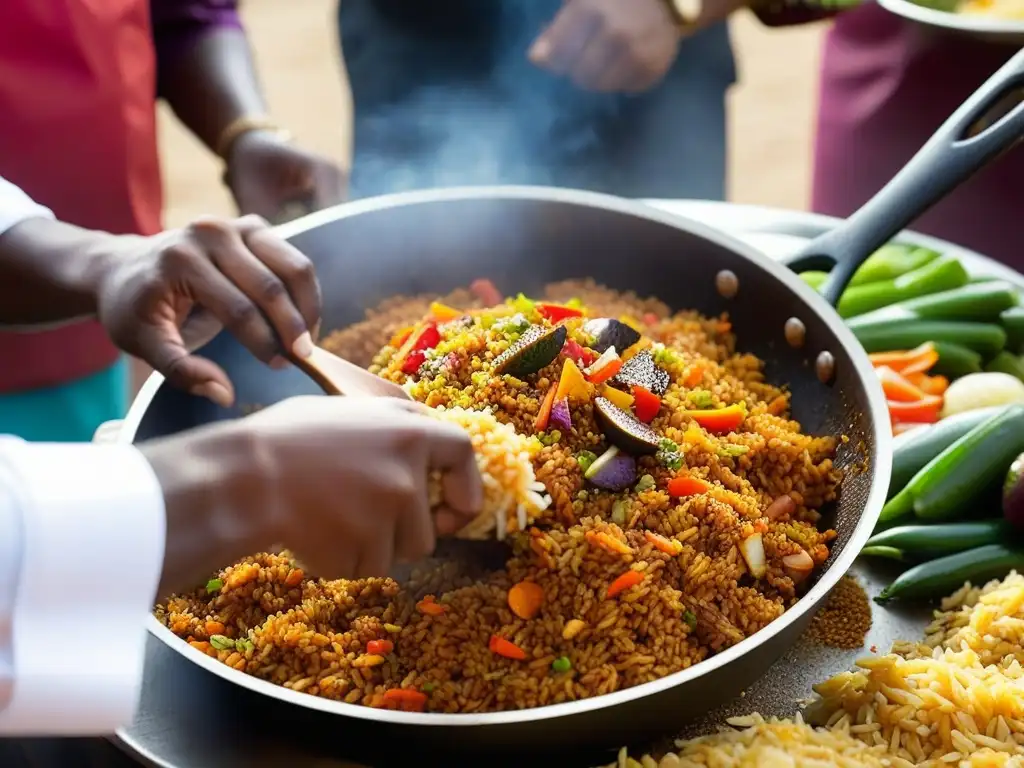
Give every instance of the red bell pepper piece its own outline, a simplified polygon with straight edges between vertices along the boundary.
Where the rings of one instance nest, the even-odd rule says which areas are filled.
[[[657,415],[660,410],[661,404],[661,400],[655,395],[644,387],[635,384],[632,388],[634,400],[634,414],[639,421],[649,424]]]
[[[536,308],[539,313],[551,323],[556,324],[561,321],[570,318],[582,317],[583,313],[582,310],[563,305],[550,303],[537,303]]]
[[[435,322],[426,323],[418,334],[406,341],[406,351],[401,368],[402,372],[410,375],[415,373],[426,359],[426,351],[434,348],[441,342],[441,337]]]

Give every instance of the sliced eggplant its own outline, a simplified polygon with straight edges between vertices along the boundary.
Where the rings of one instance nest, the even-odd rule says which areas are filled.
[[[558,355],[565,343],[568,331],[564,325],[551,328],[535,325],[526,330],[519,339],[495,359],[494,370],[498,375],[506,374],[520,378],[537,372],[553,361]]]
[[[617,447],[613,446],[608,449],[589,466],[584,475],[586,479],[594,485],[605,490],[614,491],[620,491],[630,487],[637,481],[637,467],[636,460],[631,456],[621,452]]]
[[[639,352],[624,363],[621,369],[609,382],[615,386],[623,387],[628,390],[635,386],[641,386],[659,397],[664,394],[670,383],[670,376],[668,372],[657,366],[649,351],[645,350]]]
[[[656,454],[660,446],[661,438],[652,428],[636,419],[633,415],[619,408],[606,398],[599,397],[594,400],[594,409],[597,421],[603,433],[610,443],[625,452],[634,455]]]
[[[641,334],[635,329],[617,319],[607,318],[600,318],[587,321],[582,327],[583,331],[594,339],[590,347],[596,351],[603,352],[613,346],[620,351],[624,351],[636,343],[641,339]]]

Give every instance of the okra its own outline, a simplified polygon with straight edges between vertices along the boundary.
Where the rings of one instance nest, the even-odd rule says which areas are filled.
[[[1020,548],[1005,544],[989,544],[919,564],[907,570],[881,591],[876,600],[881,603],[894,599],[927,599],[946,595],[958,589],[969,581],[974,587],[992,579],[1004,577],[1010,570],[1024,570],[1024,552]]]
[[[1000,323],[1000,313],[1015,306],[1018,300],[1018,293],[1015,287],[1001,280],[982,283],[974,283],[900,302],[848,320],[847,325],[854,328],[875,322],[920,319],[952,320]]]
[[[986,371],[1007,373],[1024,382],[1024,362],[1019,357],[1004,350],[991,360],[985,368]]]
[[[1000,323],[1005,330],[1008,338],[1007,345],[1012,351],[1017,352],[1024,351],[1024,307],[1017,306],[1008,309],[1001,313],[1000,318]]]
[[[837,310],[841,317],[848,318],[870,312],[889,305],[941,291],[946,291],[966,285],[968,281],[968,274],[960,262],[954,257],[946,256],[935,260],[917,269],[890,280],[884,280],[847,288],[840,299]]]
[[[891,280],[922,267],[938,258],[940,254],[934,250],[911,245],[896,243],[889,243],[879,249],[865,260],[855,273],[848,284],[853,287],[886,280]]]
[[[912,349],[926,342],[950,342],[972,350],[988,358],[993,357],[1005,347],[1006,333],[1001,326],[994,324],[957,321],[923,320],[919,319],[892,321],[882,319],[850,328],[867,352],[873,352]]]
[[[957,378],[982,371],[982,356],[977,352],[962,345],[950,342],[936,341],[932,343],[939,355],[939,359],[931,369],[931,373],[944,375],[951,378]]]

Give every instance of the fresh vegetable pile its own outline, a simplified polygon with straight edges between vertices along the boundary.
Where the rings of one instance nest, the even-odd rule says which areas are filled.
[[[922,247],[892,243],[873,254],[858,270],[838,303],[838,311],[871,357],[887,397],[895,434],[980,406],[1024,402],[1024,363],[1019,355],[1024,349],[1024,310],[1016,287],[1001,280],[973,279],[957,258]],[[819,289],[827,277],[827,272],[806,272],[801,275],[811,286]]]
[[[878,600],[930,598],[946,594],[968,581],[976,585],[993,578],[1001,578],[1012,569],[1024,570],[1024,542],[1017,540],[1024,527],[1024,489],[1020,480],[1024,464],[1024,405],[1018,404],[979,408],[958,413],[927,430],[916,431],[897,438],[888,500],[880,515],[879,529],[862,550],[862,556],[890,558],[911,566],[879,594]]]

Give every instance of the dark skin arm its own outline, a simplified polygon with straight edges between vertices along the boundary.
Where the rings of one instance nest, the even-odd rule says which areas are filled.
[[[56,322],[95,314],[97,310],[97,288],[111,261],[124,242],[136,238],[120,238],[44,218],[25,220],[0,236],[0,325],[15,325]]]
[[[161,83],[164,96],[180,120],[209,148],[214,151],[224,129],[241,116],[265,116],[267,109],[259,85],[247,38],[242,30],[231,28],[220,28],[203,35],[194,45],[175,59],[175,66],[169,71],[161,72]]]

